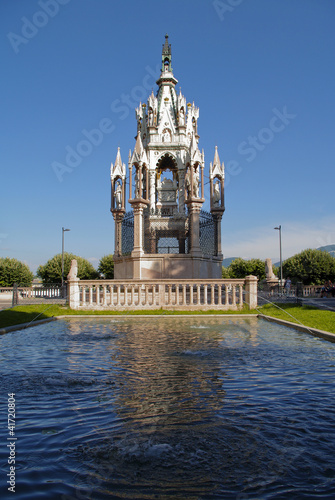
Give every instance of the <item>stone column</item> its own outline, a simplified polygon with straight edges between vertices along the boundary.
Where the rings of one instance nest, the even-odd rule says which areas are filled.
[[[202,202],[197,202],[193,201],[188,203],[188,207],[190,220],[191,242],[191,254],[201,256],[200,241],[200,230],[199,217],[202,205]]]
[[[146,204],[141,202],[136,201],[131,202],[133,207],[134,215],[134,247],[132,252],[132,256],[140,256],[144,254],[143,245],[143,239],[144,233],[143,235],[144,230],[143,211],[146,207]]]
[[[204,169],[202,165],[201,166],[201,195],[201,199],[204,200]]]
[[[122,221],[124,217],[125,211],[126,210],[117,210],[119,211],[114,210],[113,212],[113,216],[115,221],[115,246],[114,255],[119,256],[123,255],[122,254]]]
[[[179,181],[179,213],[185,213],[185,172],[184,170],[180,170],[178,171]]]
[[[156,202],[155,197],[155,180],[156,172],[154,171],[148,171],[150,182],[150,197],[149,195],[150,201],[150,211],[154,211],[155,209]]]
[[[224,193],[224,180],[225,179],[221,178],[221,207],[224,211],[225,208]]]
[[[215,244],[216,248],[215,248],[217,256],[222,257],[222,249],[221,232],[221,228],[222,212],[220,211],[216,211],[218,212],[213,211],[212,213],[213,217],[216,227],[216,239]]]
[[[257,306],[257,281],[258,281],[256,276],[248,275],[250,276],[246,276],[245,281],[245,303],[248,305],[249,309],[255,309]]]
[[[132,186],[132,167],[133,166],[129,165],[129,200],[133,199]]]
[[[125,205],[126,189],[126,178],[123,178],[122,181],[122,210],[125,210]]]

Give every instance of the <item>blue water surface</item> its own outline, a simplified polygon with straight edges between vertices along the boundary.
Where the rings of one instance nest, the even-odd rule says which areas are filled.
[[[0,336],[1,394],[3,413],[0,435],[1,468],[0,497],[24,500],[39,499],[286,499],[335,499],[335,344],[255,318],[202,317],[130,317],[71,319],[58,321]],[[16,393],[16,494],[7,491],[8,456],[7,393]]]

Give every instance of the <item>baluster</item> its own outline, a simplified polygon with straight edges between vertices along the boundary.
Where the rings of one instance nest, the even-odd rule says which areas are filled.
[[[91,306],[93,303],[93,286],[91,285],[89,285],[89,305]]]
[[[220,282],[218,285],[218,306],[221,306],[222,304],[222,286]]]
[[[242,308],[243,306],[243,286],[241,283],[239,286],[239,304]]]
[[[100,285],[97,285],[96,288],[96,305],[99,306],[100,304]]]
[[[107,305],[107,300],[106,289],[106,285],[103,285],[103,306],[106,307]]]
[[[201,293],[200,284],[197,284],[197,305],[200,305],[201,304],[200,300],[201,296]]]
[[[186,289],[187,285],[185,284],[183,284],[182,287],[182,305],[186,305]]]
[[[114,306],[114,286],[112,283],[110,286],[110,306]]]
[[[227,283],[225,286],[225,306],[228,306],[229,304],[229,286]]]
[[[133,306],[134,306],[134,290],[135,286],[132,282],[131,287],[131,294],[130,305]]]
[[[120,289],[121,285],[119,284],[116,285],[117,291],[117,297],[116,306],[120,307],[118,306],[122,305],[120,303]]]
[[[176,305],[179,305],[179,284],[176,284]]]
[[[171,297],[172,290],[172,286],[170,283],[168,286],[168,306],[172,305],[172,295]]]
[[[189,297],[190,297],[189,301],[190,305],[193,305],[193,286],[195,285],[191,284],[190,283],[189,293],[190,291]]]
[[[211,283],[210,287],[211,289],[211,305],[215,305],[215,284]]]
[[[207,286],[209,285],[205,284],[204,287],[204,303],[206,306],[208,302],[208,298],[207,296],[208,290]]]
[[[85,306],[86,302],[86,288],[83,284],[82,289],[82,305]]]
[[[236,286],[234,283],[232,286],[232,305],[235,306],[236,306]]]

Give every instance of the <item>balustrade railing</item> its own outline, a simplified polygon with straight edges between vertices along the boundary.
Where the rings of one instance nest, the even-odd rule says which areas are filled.
[[[68,294],[70,307],[77,309],[102,309],[106,308],[120,310],[147,309],[183,309],[191,310],[228,309],[237,310],[243,307],[243,302],[251,303],[257,306],[257,279],[249,276],[248,286],[244,287],[248,279],[220,280],[138,280],[100,280],[96,281],[86,280],[74,280],[69,282]],[[251,283],[254,287],[251,292]]]
[[[67,287],[65,283],[63,287],[59,285],[43,285],[27,287],[15,285],[14,287],[0,287],[0,306],[11,302],[11,305],[33,303],[37,301],[41,302],[43,300],[51,300],[54,302],[59,301],[60,303],[64,303],[67,295]]]

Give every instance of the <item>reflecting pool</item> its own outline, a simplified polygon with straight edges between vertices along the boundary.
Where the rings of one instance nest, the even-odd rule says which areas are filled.
[[[335,383],[335,344],[255,318],[198,316],[194,317],[123,317],[62,320],[0,336],[2,413],[1,436],[1,498],[32,499],[246,499],[335,499]],[[7,396],[15,392],[16,416],[16,494],[7,491],[8,457]]]

